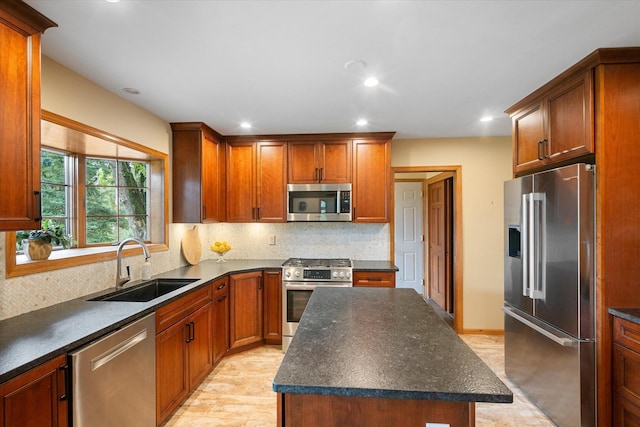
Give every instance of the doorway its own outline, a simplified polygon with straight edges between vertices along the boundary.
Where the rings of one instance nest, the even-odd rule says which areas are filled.
[[[461,166],[422,166],[418,167],[393,167],[394,178],[393,195],[394,214],[391,223],[391,258],[400,270],[397,280],[399,287],[411,287],[434,302],[453,317],[453,329],[459,333],[463,333],[462,263]],[[410,243],[416,239],[406,238],[414,231],[411,224],[406,225],[422,214],[422,234],[420,238],[422,251],[402,248],[406,240]],[[405,188],[413,186],[413,192],[418,184],[423,187],[421,200],[422,212],[417,214],[411,206],[406,207],[407,192]],[[418,286],[414,283],[418,280],[422,281]],[[414,274],[422,277],[413,279]],[[431,192],[432,202],[428,203]],[[400,214],[406,218],[397,218]]]

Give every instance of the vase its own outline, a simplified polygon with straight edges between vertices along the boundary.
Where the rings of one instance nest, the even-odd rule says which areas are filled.
[[[226,252],[215,252],[218,254],[218,258],[216,262],[219,263],[223,263],[227,261],[224,258],[224,254],[225,256]]]
[[[24,240],[23,243],[23,250],[25,254],[29,260],[43,260],[48,259],[52,251],[52,245],[50,242],[46,242],[42,240]]]

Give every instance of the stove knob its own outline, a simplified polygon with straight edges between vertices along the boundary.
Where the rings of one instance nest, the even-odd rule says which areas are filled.
[[[345,274],[342,270],[339,274],[340,278],[344,278]]]
[[[332,276],[334,277],[332,278],[336,278],[338,277],[338,273],[337,271],[333,271]]]
[[[351,278],[351,272],[349,271],[346,272],[346,277],[349,278]]]
[[[295,277],[298,278],[300,277],[300,271],[297,271],[297,269],[294,273]]]
[[[291,273],[290,271],[286,271],[285,276],[286,278],[290,278],[291,274]]]

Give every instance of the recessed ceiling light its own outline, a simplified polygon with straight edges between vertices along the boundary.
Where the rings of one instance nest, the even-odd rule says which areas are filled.
[[[368,124],[368,121],[364,119],[361,119],[357,120],[356,124],[359,126],[364,126]]]
[[[107,2],[112,3],[117,3],[121,0],[106,0]]]
[[[122,90],[126,93],[135,95],[140,94],[140,91],[134,88],[123,88]]]
[[[242,128],[247,129],[251,128],[253,126],[250,123],[246,122],[242,122],[240,125]]]
[[[480,119],[481,122],[488,122],[493,120],[493,117],[491,116],[485,116]]]
[[[373,87],[378,85],[379,83],[379,81],[374,77],[369,77],[364,81],[364,85],[368,87]]]
[[[344,66],[344,68],[350,71],[355,72],[359,72],[363,71],[366,67],[366,62],[365,62],[361,60],[351,60],[347,62],[346,62]]]

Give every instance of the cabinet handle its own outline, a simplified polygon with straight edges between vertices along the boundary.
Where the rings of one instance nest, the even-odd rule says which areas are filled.
[[[220,290],[225,288],[226,287],[226,283],[224,283],[222,284],[216,288],[216,290]]]
[[[259,284],[258,289],[261,290],[263,289],[263,281],[262,277],[259,277],[258,280],[259,280]]]
[[[537,144],[537,156],[539,160],[543,160],[543,154],[541,154],[541,150],[543,142],[543,140],[539,140]]]
[[[260,219],[260,207],[256,207],[256,215],[255,219],[258,220]]]
[[[203,205],[202,208],[202,218],[205,219],[207,218],[206,211],[206,205]]]
[[[187,329],[187,336],[186,343],[189,343],[191,340],[191,322],[185,325]]]
[[[42,211],[42,199],[41,192],[39,191],[34,191],[34,195],[37,199],[37,203],[36,204],[37,208],[37,212],[33,219],[36,221],[41,221],[42,219],[41,213]]]
[[[63,372],[64,380],[64,387],[63,394],[59,397],[60,401],[65,401],[69,399],[68,390],[70,390],[70,369],[68,365],[64,365],[59,368],[59,370]]]
[[[549,157],[548,152],[549,152],[548,145],[548,139],[546,138],[545,137],[542,141],[542,147],[543,151],[542,152],[543,158],[547,158]]]
[[[190,332],[191,334],[190,341],[194,341],[195,339],[195,325],[193,321],[189,323],[191,324]]]
[[[224,301],[227,297],[227,295],[225,295],[221,297],[217,300],[218,303],[219,301],[219,303]]]
[[[319,180],[318,177],[318,168],[315,168],[314,177],[314,181],[318,181]]]
[[[319,181],[322,182],[324,178],[323,173],[323,168],[320,168],[319,171],[320,171],[319,174]]]

